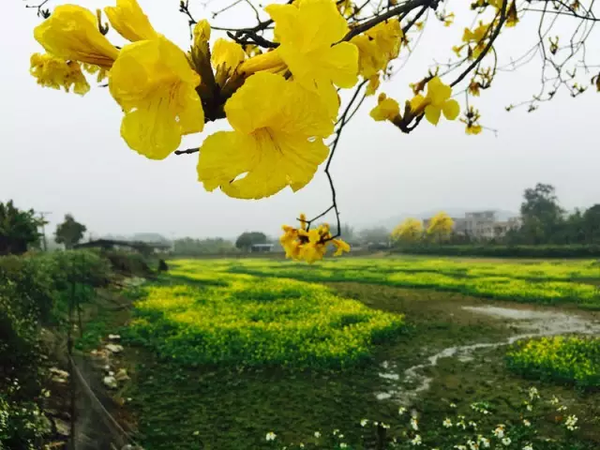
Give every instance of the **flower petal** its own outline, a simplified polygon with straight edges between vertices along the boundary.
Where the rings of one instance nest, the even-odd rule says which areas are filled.
[[[62,5],[56,7],[51,16],[35,28],[34,33],[35,39],[45,48],[47,52],[66,60],[72,60],[97,65],[104,68],[110,68],[120,52],[99,31],[96,17],[88,10],[78,5]]]
[[[432,105],[429,105],[425,107],[425,116],[428,121],[433,124],[436,125],[438,124],[441,114],[441,109]]]
[[[285,105],[281,94],[287,90],[287,82],[283,77],[273,74],[260,72],[249,77],[241,88],[226,102],[225,109],[228,121],[235,130],[245,134],[251,133],[257,129],[267,126],[276,121]]]
[[[206,138],[200,149],[200,154],[197,168],[198,176],[198,180],[203,183],[206,190],[211,191],[218,187],[229,183],[240,175],[253,169],[257,162],[257,158],[258,154],[252,139],[236,132],[229,132],[221,131],[213,134]]]
[[[167,102],[163,101],[161,97],[153,97],[147,103],[139,108],[127,113],[123,119],[121,129],[121,134],[130,148],[151,159],[161,160],[165,158],[179,146],[181,139],[181,128]]]
[[[103,10],[107,16],[110,23],[117,32],[126,39],[133,42],[143,40],[157,39],[158,35],[152,26],[148,18],[144,13],[136,0],[117,0],[117,5],[114,7],[107,7]]]
[[[455,120],[460,113],[460,108],[459,103],[455,100],[452,99],[445,102],[442,109],[444,116],[447,120]]]

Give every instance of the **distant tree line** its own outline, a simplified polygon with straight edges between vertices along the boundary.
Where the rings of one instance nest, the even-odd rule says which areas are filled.
[[[222,254],[229,254],[237,252],[237,249],[231,241],[221,238],[194,239],[194,238],[188,237],[174,240],[173,245],[173,254],[180,256],[196,256]]]

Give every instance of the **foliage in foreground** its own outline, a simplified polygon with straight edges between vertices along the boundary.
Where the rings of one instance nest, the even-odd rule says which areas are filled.
[[[568,337],[558,336],[526,341],[518,343],[508,352],[507,357],[508,366],[515,371],[531,378],[552,380],[560,382],[572,383],[583,388],[600,387],[600,338],[586,337]]]
[[[108,276],[108,263],[97,254],[88,252],[58,252],[19,257],[0,257],[0,362],[0,449],[41,449],[40,437],[47,429],[47,423],[40,414],[37,402],[42,393],[42,378],[44,367],[43,350],[40,343],[40,333],[42,326],[60,325],[64,319],[72,280],[77,278],[79,285],[75,292],[80,302],[85,302],[93,294],[93,287],[104,284]]]
[[[579,427],[579,420],[576,415],[568,413],[566,407],[555,397],[542,401],[537,388],[530,388],[521,405],[514,405],[510,419],[503,422],[496,417],[494,405],[484,402],[471,403],[468,411],[460,411],[454,403],[439,406],[449,412],[443,421],[434,423],[420,420],[418,413],[414,408],[409,414],[407,408],[399,407],[399,424],[390,424],[364,419],[359,423],[363,430],[361,443],[351,443],[339,429],[326,433],[318,430],[304,442],[285,445],[278,441],[277,433],[270,431],[265,434],[265,441],[271,444],[271,448],[286,449],[334,449],[361,450],[373,448],[384,449],[409,449],[422,448],[436,450],[446,449],[467,450],[494,449],[545,450],[563,450],[592,449],[591,444],[580,443],[575,435]],[[549,416],[554,418],[549,427],[544,418]]]
[[[600,278],[600,268],[593,262],[549,264],[517,264],[474,262],[464,262],[448,260],[382,259],[348,259],[327,262],[310,267],[290,263],[286,264],[276,261],[252,260],[224,260],[219,262],[193,261],[178,261],[174,264],[189,270],[213,270],[219,266],[221,270],[254,275],[289,278],[313,282],[326,282],[347,281],[406,287],[428,288],[443,291],[459,292],[468,295],[497,299],[546,304],[573,303],[586,308],[598,308],[600,304],[598,289],[593,285],[582,282]]]
[[[404,327],[402,316],[371,310],[359,302],[338,297],[322,286],[295,281],[252,277],[245,275],[209,274],[201,273],[199,277],[208,281],[212,286],[199,287],[194,285],[152,286],[147,288],[145,298],[137,302],[136,309],[139,316],[132,324],[128,333],[133,340],[154,348],[162,356],[187,365],[212,364],[229,364],[241,366],[291,366],[296,367],[341,368],[354,364],[369,357],[372,345],[396,334]],[[194,274],[190,272],[190,280],[194,280]]]

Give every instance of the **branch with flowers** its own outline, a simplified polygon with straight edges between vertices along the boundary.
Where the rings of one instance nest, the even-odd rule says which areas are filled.
[[[33,30],[36,39],[46,52],[31,56],[31,73],[40,85],[82,95],[90,91],[89,76],[93,75],[100,86],[108,84],[110,94],[124,111],[120,134],[131,149],[150,159],[161,160],[173,154],[184,155],[199,153],[197,167],[198,179],[207,191],[218,191],[238,199],[260,199],[274,195],[289,186],[295,193],[311,182],[319,166],[324,163],[331,193],[331,205],[311,219],[301,216],[299,227],[285,227],[281,240],[289,257],[310,262],[323,258],[329,246],[334,246],[338,255],[350,249],[340,238],[340,217],[334,181],[329,171],[343,132],[361,108],[366,97],[377,95],[377,105],[369,113],[375,121],[389,122],[403,133],[411,133],[426,121],[435,126],[442,118],[463,121],[466,134],[477,135],[487,128],[480,124],[481,114],[470,101],[494,85],[497,72],[515,70],[538,56],[542,62],[541,91],[524,103],[531,112],[565,87],[574,98],[593,86],[600,92],[600,71],[586,60],[586,49],[596,20],[593,0],[586,5],[577,0],[570,3],[559,0],[473,0],[468,11],[455,13],[472,16],[473,25],[464,29],[459,44],[452,48],[457,58],[445,64],[436,63],[422,79],[411,85],[414,95],[402,104],[381,91],[381,82],[391,80],[415,50],[431,16],[448,28],[454,24],[455,12],[448,12],[449,0],[366,0],[356,3],[351,0],[291,0],[267,5],[263,12],[250,0],[233,0],[211,14],[213,21],[233,10],[243,8],[255,24],[240,28],[212,25],[205,19],[198,20],[190,0],[180,0],[179,11],[185,16],[191,31],[191,47],[184,51],[155,29],[136,0],[116,0],[116,5],[93,12],[77,5],[60,5],[51,10],[47,0],[31,6],[45,20]],[[539,16],[534,45],[505,65],[500,64],[496,43],[528,14]],[[232,130],[212,133],[197,148],[179,149],[183,136],[203,132],[205,123],[226,119]],[[553,34],[561,18],[576,24],[567,44],[562,46],[559,35]],[[313,223],[333,212],[337,229],[333,233],[327,224],[312,228]],[[110,28],[130,42],[121,48],[109,42]],[[454,98],[465,93],[464,107]],[[444,81],[455,73],[453,81]],[[521,105],[508,105],[509,110]]]

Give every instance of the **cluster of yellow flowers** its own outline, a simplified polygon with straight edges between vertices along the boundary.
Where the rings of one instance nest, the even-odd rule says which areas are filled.
[[[397,335],[404,327],[403,316],[370,309],[359,302],[334,295],[326,286],[286,279],[251,277],[247,275],[221,273],[215,262],[197,261],[173,261],[173,273],[180,281],[170,286],[149,286],[144,288],[145,296],[136,303],[136,317],[128,331],[132,339],[152,348],[162,356],[184,364],[210,364],[246,366],[276,366],[326,368],[338,368],[352,365],[369,357],[376,341]],[[198,280],[205,282],[206,286],[201,288],[195,285]],[[195,284],[186,284],[186,279]]]
[[[285,225],[283,227],[284,235],[279,239],[286,253],[286,257],[297,260],[301,260],[312,263],[323,258],[329,245],[333,245],[336,249],[334,256],[339,256],[346,252],[350,252],[350,246],[342,240],[333,238],[328,224],[322,224],[315,228],[310,229],[303,213],[300,217],[301,227],[300,229]]]
[[[583,388],[596,388],[600,386],[600,361],[598,357],[600,346],[600,338],[570,336],[566,337],[558,336],[520,342],[508,352],[508,365],[514,370],[523,374],[537,377],[544,376],[562,382],[572,382]]]
[[[404,116],[410,122],[412,118],[424,115],[427,120],[434,125],[437,125],[442,114],[448,120],[455,120],[458,116],[460,112],[460,107],[457,101],[451,98],[452,92],[452,88],[444,84],[438,76],[434,76],[427,83],[427,94],[424,96],[417,92],[407,105]],[[389,98],[384,94],[380,94],[378,101],[378,105],[371,111],[371,117],[377,121],[382,121],[387,120],[399,125],[404,120],[400,113],[400,107],[396,100]],[[422,89],[420,86],[416,89]]]
[[[96,15],[81,6],[65,5],[57,7],[51,16],[35,29],[35,37],[48,53],[32,56],[32,73],[43,86],[69,89],[73,86],[76,93],[85,94],[90,88],[81,69],[108,75],[109,91],[125,113],[120,132],[130,148],[152,159],[164,159],[179,147],[183,135],[203,131],[205,121],[226,117],[233,129],[212,134],[203,143],[198,164],[198,177],[208,191],[219,188],[232,197],[257,199],[272,195],[289,185],[295,191],[305,186],[328,155],[328,149],[322,139],[332,134],[339,107],[336,87],[347,88],[354,86],[358,79],[358,48],[352,43],[341,41],[350,29],[332,0],[299,0],[289,5],[269,5],[265,9],[275,23],[274,33],[279,46],[272,51],[248,58],[243,48],[233,41],[218,39],[209,49],[210,25],[204,20],[195,25],[193,47],[186,53],[155,30],[135,0],[117,0],[117,5],[104,10],[113,29],[131,42],[119,49],[109,42],[100,23],[100,12]],[[218,86],[216,99],[210,84]]]

